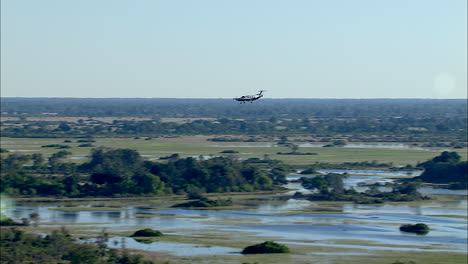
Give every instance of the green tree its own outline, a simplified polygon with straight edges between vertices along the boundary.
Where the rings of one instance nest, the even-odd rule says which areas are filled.
[[[422,163],[418,164],[419,167],[423,167],[424,171],[420,176],[415,178],[426,182],[441,183],[459,183],[466,186],[466,182],[468,181],[468,165],[467,161],[460,161],[460,156],[455,152],[449,152],[445,151],[441,153],[441,155],[437,156],[432,159]]]
[[[319,190],[319,192],[323,194],[328,193],[329,183],[323,176],[317,176],[315,177],[308,178],[304,177],[300,178],[302,186],[307,189],[311,190],[315,190],[315,189]]]
[[[136,173],[135,174],[132,178],[132,179],[136,186],[136,193],[151,194],[162,194],[164,193],[165,185],[158,176],[155,175],[148,172],[141,171]]]
[[[33,164],[32,169],[36,170],[42,167],[45,160],[42,154],[40,153],[35,153],[31,155],[31,159],[33,160]]]

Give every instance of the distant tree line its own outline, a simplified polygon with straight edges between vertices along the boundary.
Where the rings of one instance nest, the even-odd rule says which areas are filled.
[[[111,123],[94,120],[89,120],[80,122],[52,121],[2,121],[2,135],[8,137],[79,137],[83,138],[90,137],[131,137],[140,136],[155,137],[166,135],[247,135],[275,136],[312,135],[319,137],[325,141],[333,141],[332,146],[341,146],[347,143],[342,140],[333,140],[331,136],[339,134],[346,134],[348,141],[365,142],[370,135],[386,135],[378,138],[373,137],[369,140],[377,141],[398,142],[424,142],[429,146],[457,147],[462,145],[456,142],[466,142],[466,117],[429,117],[425,118],[403,117],[367,118],[357,118],[341,119],[337,118],[317,119],[304,118],[300,119],[288,119],[282,118],[263,121],[247,119],[243,120],[232,118],[224,118],[212,120],[196,120],[186,123],[162,122],[158,119],[141,121],[129,120],[115,120]],[[444,135],[445,145],[439,145],[441,140],[440,135]],[[250,141],[259,140],[250,137]],[[212,140],[221,140],[216,137]]]
[[[332,138],[337,135],[345,135],[348,142],[380,141],[385,142],[423,142],[425,147],[451,147],[460,148],[467,145],[467,101],[454,99],[441,100],[417,99],[263,99],[253,104],[240,105],[231,100],[222,99],[127,99],[33,98],[0,98],[2,107],[2,116],[19,117],[19,121],[1,121],[2,136],[13,137],[141,137],[156,137],[164,135],[237,135],[246,136],[258,135],[271,137],[278,136],[308,135],[320,138],[320,142],[339,142]],[[83,117],[78,122],[62,121],[32,121],[27,118],[36,116]],[[182,123],[160,121],[166,117],[190,118],[201,118]],[[92,117],[116,117],[111,123],[96,120]],[[149,120],[117,120],[118,117],[144,117]],[[213,140],[221,138],[215,136]]]
[[[467,112],[467,101],[462,99],[446,99],[442,100],[430,99],[273,99],[265,98],[252,104],[241,105],[230,99],[210,99],[130,98],[1,98],[2,112],[11,115],[40,115],[46,113],[52,113],[59,116],[117,117],[128,116],[188,117],[238,118],[265,119],[285,117],[298,119],[305,118],[360,118],[383,117],[405,117],[420,118],[466,116]]]

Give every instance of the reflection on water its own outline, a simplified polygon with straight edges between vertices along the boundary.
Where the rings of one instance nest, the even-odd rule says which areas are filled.
[[[62,218],[64,222],[71,223],[77,223],[78,217],[79,217],[79,213],[77,212],[62,212],[61,215],[61,220]]]
[[[272,202],[264,204],[259,205],[255,210],[257,212],[263,214],[275,214],[292,212],[293,211],[302,210],[315,204],[309,201],[305,200],[288,199],[290,200],[284,201],[279,201],[276,203]]]

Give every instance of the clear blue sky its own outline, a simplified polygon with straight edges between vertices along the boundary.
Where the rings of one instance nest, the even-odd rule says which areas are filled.
[[[262,89],[268,90],[266,96],[272,98],[467,98],[467,0],[461,0],[201,0],[2,0],[1,5],[1,97],[135,97],[230,98]]]

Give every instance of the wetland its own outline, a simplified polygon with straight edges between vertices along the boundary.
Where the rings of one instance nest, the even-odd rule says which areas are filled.
[[[309,257],[330,261],[335,260],[337,256],[352,256],[356,258],[384,255],[397,251],[411,255],[424,253],[460,256],[466,255],[467,227],[467,206],[466,193],[455,193],[451,193],[433,200],[410,203],[392,203],[381,205],[359,205],[347,202],[313,202],[290,198],[284,199],[284,192],[256,195],[237,194],[232,196],[239,208],[218,210],[206,209],[182,209],[169,207],[178,199],[183,200],[183,197],[149,199],[129,201],[121,200],[78,202],[33,203],[19,200],[8,213],[18,219],[25,217],[34,212],[39,214],[39,219],[31,230],[43,232],[64,226],[83,241],[92,241],[104,231],[109,234],[107,245],[112,248],[123,248],[167,254],[181,261],[185,258],[215,256],[219,263],[235,260],[241,261],[245,258],[240,253],[249,243],[273,240],[292,248],[289,258],[299,263]],[[376,175],[371,175],[373,171],[367,171],[369,176],[349,176],[346,185],[350,187],[358,187],[361,182],[388,182],[395,173],[389,172],[387,176],[382,172],[376,171]],[[141,228],[151,228],[160,231],[166,235],[150,241],[141,242],[129,237],[132,232]],[[429,234],[422,236],[399,231],[399,226],[403,223],[420,223],[425,223],[432,228]],[[346,171],[350,174],[359,174],[363,171]],[[298,175],[289,175],[287,180],[293,180]],[[289,183],[287,188],[296,188]],[[272,260],[268,263],[280,263]]]
[[[138,254],[157,263],[413,263],[467,263],[467,192],[459,170],[467,159],[466,120],[466,100],[266,100],[240,108],[223,100],[127,99],[66,99],[2,98],[1,143],[2,172],[2,198],[2,214],[18,222],[25,218],[30,225],[11,227],[45,237],[55,230],[64,230],[81,245],[101,243],[122,253]],[[301,185],[301,178],[311,179],[331,174],[341,176],[343,188],[362,192],[371,191],[392,192],[395,185],[403,181],[428,180],[417,186],[417,191],[430,199],[364,204],[347,201],[317,201],[301,198],[318,191]],[[244,247],[271,240],[289,247],[289,254],[242,255]],[[205,197],[211,201],[230,201],[222,206],[200,208],[180,208],[173,205],[195,202],[194,197]],[[402,225],[424,223],[431,229],[424,235],[399,231]],[[148,228],[162,232],[162,236],[144,239],[130,237],[135,231]],[[437,175],[447,175],[458,181],[455,189],[447,189],[451,182],[441,182]],[[445,174],[439,169],[449,166],[453,171]],[[2,232],[10,227],[1,227]]]

